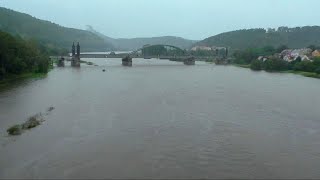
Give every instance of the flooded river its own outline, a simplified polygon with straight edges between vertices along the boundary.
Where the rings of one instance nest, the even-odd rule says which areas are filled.
[[[85,59],[100,65],[96,66],[83,65],[80,69],[72,68],[68,65],[64,68],[54,68],[45,79],[22,82],[10,88],[0,91],[0,178],[214,178],[320,178],[320,80],[290,74],[255,72],[246,69],[230,66],[219,66],[197,62],[197,66],[186,66],[181,63],[161,60],[151,60],[135,59],[133,68],[122,67],[120,59]],[[55,107],[42,125],[17,137],[7,137],[6,130],[9,126],[23,122],[31,115],[44,111],[51,106]]]

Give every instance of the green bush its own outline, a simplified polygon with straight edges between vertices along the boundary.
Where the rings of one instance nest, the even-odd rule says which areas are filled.
[[[16,37],[16,38],[7,33],[0,31],[0,78],[6,76],[6,74],[11,74],[34,73],[32,72],[41,73],[47,73],[49,66],[49,58],[44,51],[43,53],[38,45],[32,41],[25,41],[20,38]]]
[[[316,66],[312,63],[314,62],[308,61],[301,61],[303,62],[299,62],[294,65],[293,70],[298,71],[313,72],[316,70]]]
[[[283,71],[288,69],[288,67],[289,67],[287,62],[281,59],[275,58],[271,58],[273,59],[266,60],[264,63],[264,69],[267,71]]]
[[[263,62],[259,60],[254,60],[254,62],[253,60],[250,66],[250,67],[252,70],[256,70],[257,71],[262,70],[263,66]]]

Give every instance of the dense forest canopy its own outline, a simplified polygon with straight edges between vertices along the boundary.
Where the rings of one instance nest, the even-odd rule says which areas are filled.
[[[4,8],[0,8],[0,30],[7,32],[13,35],[18,35],[25,39],[34,39],[36,40],[45,47],[52,49],[54,53],[61,51],[63,49],[70,49],[73,42],[76,41],[81,42],[83,52],[84,51],[104,51],[109,50],[113,48],[111,44],[106,42],[105,40],[93,33],[88,31],[81,30],[63,27],[53,23],[46,21],[37,19],[29,15]]]
[[[310,45],[320,45],[320,26],[306,26],[304,27],[289,28],[287,27],[280,27],[277,29],[254,29],[240,30],[223,33],[215,36],[210,37],[198,43],[198,45],[231,47],[234,50],[238,49],[243,50],[249,48],[261,48],[267,46],[272,46],[277,47],[281,45],[285,45],[291,48],[301,48],[306,47]]]
[[[7,33],[0,31],[0,80],[7,76],[7,75],[14,74],[18,75],[24,73],[47,73],[49,66],[49,58],[46,52],[41,51],[41,48],[33,41],[26,41],[18,37],[14,37]]]

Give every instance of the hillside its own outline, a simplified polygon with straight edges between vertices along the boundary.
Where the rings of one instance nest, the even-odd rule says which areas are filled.
[[[117,39],[106,36],[101,33],[98,32],[88,25],[87,30],[98,35],[99,36],[103,38],[108,42],[109,42],[118,50],[135,50],[140,48],[147,44],[153,45],[156,44],[163,44],[176,46],[183,49],[187,49],[191,48],[193,44],[197,42],[198,41],[184,39],[184,38],[172,36],[155,37],[145,38],[135,38],[129,39],[121,38]]]
[[[111,44],[106,42],[105,40],[93,33],[87,31],[69,28],[63,27],[53,23],[35,18],[27,14],[21,13],[15,11],[0,7],[0,30],[4,31],[16,36],[17,35],[25,39],[34,39],[43,45],[50,47],[57,47],[61,48],[70,49],[73,41],[77,41],[81,42],[82,50],[85,51],[105,51],[113,48]]]
[[[259,48],[262,47],[271,45],[272,46],[277,47],[281,45],[286,45],[291,48],[299,48],[306,47],[310,45],[320,45],[320,26],[306,26],[304,27],[289,28],[287,27],[281,27],[276,30],[274,29],[269,29],[268,31],[264,29],[256,29],[240,30],[223,33],[215,36],[210,37],[204,40],[197,43],[197,45],[216,46],[224,46],[229,47],[233,49],[243,49],[255,47]]]

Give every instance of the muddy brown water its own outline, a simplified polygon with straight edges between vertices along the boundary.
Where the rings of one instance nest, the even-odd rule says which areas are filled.
[[[86,59],[100,66],[90,66],[84,65],[79,69],[69,67],[53,69],[45,79],[23,82],[0,92],[0,178],[320,178],[320,80],[289,74],[254,72],[247,69],[229,66],[217,66],[210,64],[197,62],[197,66],[187,66],[177,62],[137,59],[132,68],[121,67],[121,61],[116,59]],[[56,108],[46,116],[46,121],[40,126],[17,137],[7,137],[5,131],[11,125],[24,122],[31,115],[45,111],[52,106]]]

